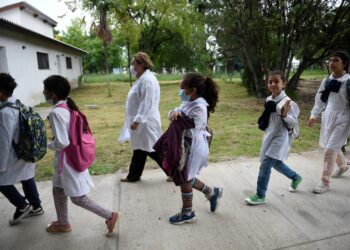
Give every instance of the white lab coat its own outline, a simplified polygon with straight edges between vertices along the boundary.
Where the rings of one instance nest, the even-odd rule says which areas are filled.
[[[12,141],[18,142],[19,134],[19,110],[9,107],[4,107],[0,109],[0,185],[3,186],[8,185],[12,185],[18,182],[22,181],[27,180],[34,177],[35,164],[27,162],[17,157],[12,145]],[[4,106],[8,102],[15,103],[17,98],[11,96],[8,100],[2,103]]]
[[[62,188],[67,196],[72,197],[76,197],[86,195],[94,185],[90,175],[88,169],[82,172],[75,171],[67,162],[64,152],[63,159],[63,168],[61,173],[59,173],[60,165],[60,158],[61,150],[68,146],[70,143],[68,131],[69,131],[70,117],[70,111],[64,108],[60,107],[54,107],[51,111],[49,115],[49,121],[53,136],[54,136],[53,140],[48,143],[48,148],[55,151],[54,164],[53,186],[56,187]],[[56,106],[66,101],[59,101],[55,106]]]
[[[160,91],[159,82],[150,70],[146,70],[137,80],[129,92],[126,101],[126,112],[125,116],[126,118],[124,127],[127,129],[130,134],[133,151],[138,149],[149,152],[154,152],[153,146],[162,134],[161,127],[161,122],[159,110]],[[135,130],[131,130],[130,125],[134,122],[138,122],[140,126]]]
[[[262,161],[266,155],[270,157],[281,161],[285,161],[288,157],[291,146],[292,140],[291,136],[289,136],[289,132],[283,122],[281,116],[276,113],[278,112],[272,112],[270,116],[269,123],[268,127],[266,129],[263,137],[261,150],[260,155],[260,161]],[[291,108],[284,120],[289,128],[294,128],[298,122],[298,118],[300,111],[297,104],[291,100]],[[281,100],[286,96],[285,91],[282,91],[279,96],[273,97],[272,95],[266,98],[266,102],[271,101],[271,100],[277,102]]]
[[[311,117],[317,118],[320,113],[322,113],[321,121],[321,125],[320,138],[319,143],[321,148],[335,150],[340,150],[342,146],[346,144],[349,133],[350,125],[349,103],[347,98],[346,81],[350,78],[350,74],[346,74],[339,78],[334,78],[333,75],[329,76],[329,80],[335,79],[342,82],[342,84],[338,93],[330,92],[330,94],[327,103],[325,103],[320,99],[321,95],[320,91],[324,90],[327,77],[322,81],[315,98],[315,103],[313,108],[311,112]]]
[[[191,138],[192,138],[192,142],[189,156],[188,157],[188,163],[189,171],[187,180],[193,179],[200,171],[203,167],[207,167],[208,165],[209,150],[207,138],[210,134],[206,131],[207,123],[207,110],[208,104],[204,98],[200,97],[193,101],[184,101],[179,107],[174,109],[173,111],[184,112],[187,116],[194,119],[195,128],[188,130],[185,136]],[[169,114],[170,115],[172,111],[170,111]]]

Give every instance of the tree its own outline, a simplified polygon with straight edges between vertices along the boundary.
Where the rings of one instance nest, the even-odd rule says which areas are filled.
[[[294,55],[302,59],[298,69],[290,78],[287,85],[288,89],[296,89],[301,73],[308,67],[323,58],[333,50],[339,47],[339,40],[344,40],[344,36],[349,32],[349,1],[325,0],[306,1],[296,0],[281,0],[273,1],[251,0],[247,1],[239,0],[228,0],[214,1],[207,0],[193,2],[203,10],[211,33],[215,36],[220,47],[220,53],[222,57],[228,59],[234,57],[239,57],[244,66],[243,81],[249,92],[254,93],[259,97],[265,94],[266,75],[270,69],[277,69],[285,71],[288,77],[291,67],[291,62]]]

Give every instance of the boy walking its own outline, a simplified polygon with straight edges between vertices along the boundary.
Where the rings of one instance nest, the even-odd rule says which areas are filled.
[[[35,163],[27,162],[17,157],[13,147],[13,142],[17,143],[19,135],[19,111],[12,107],[5,105],[8,103],[16,103],[16,98],[12,96],[13,92],[17,85],[14,79],[8,74],[0,73],[0,143],[0,191],[16,208],[13,218],[9,221],[10,225],[18,224],[22,219],[28,216],[40,215],[44,213],[39,196],[34,178]],[[24,197],[19,193],[14,184],[20,182],[21,182],[24,193]]]

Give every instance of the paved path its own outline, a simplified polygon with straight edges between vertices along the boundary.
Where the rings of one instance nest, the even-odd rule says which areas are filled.
[[[272,174],[267,195],[268,204],[253,207],[245,204],[244,199],[255,191],[259,165],[258,158],[243,159],[219,163],[213,163],[201,173],[200,178],[210,185],[223,186],[224,192],[218,210],[214,213],[209,212],[209,204],[201,193],[195,192],[193,205],[198,219],[197,223],[174,226],[168,223],[168,217],[178,212],[181,206],[181,198],[179,188],[165,181],[165,177],[161,170],[146,170],[140,183],[119,183],[121,174],[94,177],[96,189],[89,195],[101,204],[122,211],[119,233],[110,238],[104,236],[105,227],[103,219],[70,204],[70,219],[73,229],[71,233],[56,235],[46,233],[44,228],[55,216],[51,192],[51,183],[46,181],[38,183],[46,214],[40,217],[25,219],[20,225],[9,227],[8,222],[14,211],[6,199],[0,196],[0,228],[0,249],[133,249],[258,249],[350,249],[350,172],[342,178],[332,180],[330,192],[320,195],[313,194],[311,190],[317,184],[321,171],[323,151],[315,151],[299,154],[292,154],[287,162],[304,177],[299,191],[295,193],[288,193],[290,181],[275,171]]]

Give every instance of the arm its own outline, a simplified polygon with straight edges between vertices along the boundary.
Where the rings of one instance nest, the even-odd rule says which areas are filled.
[[[298,118],[300,111],[298,106],[295,102],[291,101],[289,102],[287,102],[285,106],[285,110],[288,112],[284,115],[282,115],[282,118],[287,125],[290,129],[294,128],[295,126],[298,122]],[[288,106],[289,104],[289,108]]]
[[[16,124],[18,121],[15,117],[7,113],[1,113],[0,116],[0,168],[0,172],[4,172],[7,170],[8,166],[7,164],[10,153],[12,146],[12,141],[14,136]]]
[[[327,104],[323,102],[320,97],[321,97],[321,93],[319,93],[325,89],[325,85],[327,78],[322,81],[320,86],[316,94],[315,99],[315,103],[313,109],[311,110],[311,114],[310,118],[312,118],[316,119],[321,112],[322,112],[326,105]]]
[[[69,126],[70,117],[70,113],[68,110],[60,108],[56,108],[63,110],[58,112],[54,109],[51,113],[49,117],[49,120],[52,132],[54,137],[53,140],[48,143],[48,148],[55,151],[59,151],[63,149],[69,145],[70,143],[68,132]]]

